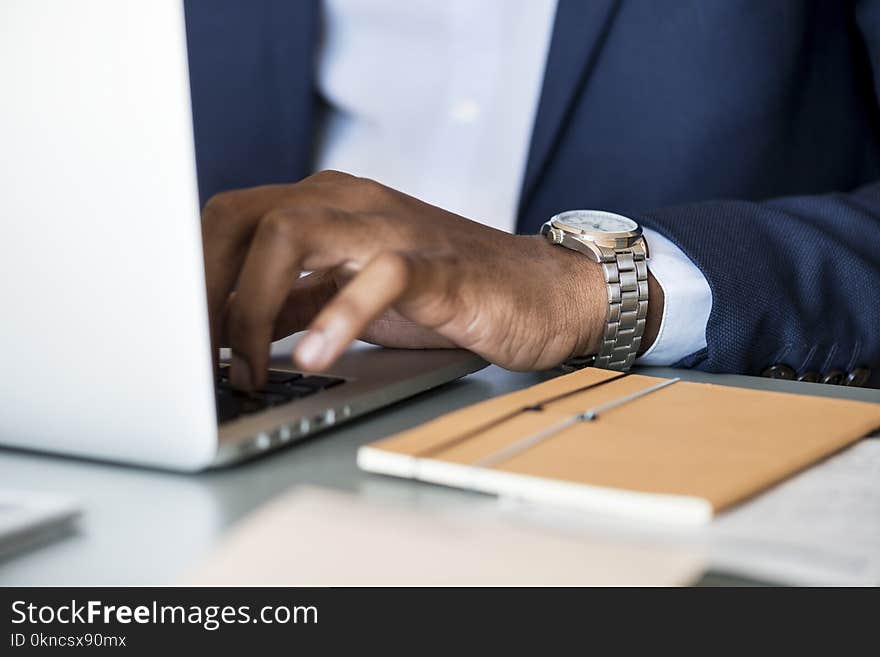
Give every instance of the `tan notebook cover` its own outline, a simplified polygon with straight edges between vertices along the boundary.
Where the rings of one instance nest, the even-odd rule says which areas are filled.
[[[714,514],[751,496],[880,428],[880,404],[771,392],[680,381],[599,413],[595,420],[577,423],[528,446],[538,432],[568,417],[658,385],[666,379],[594,369],[585,369],[442,416],[414,429],[360,448],[357,463],[365,470],[487,492],[632,516],[688,523],[706,523]]]

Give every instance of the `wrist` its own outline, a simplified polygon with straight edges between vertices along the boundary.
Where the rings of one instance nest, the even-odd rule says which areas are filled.
[[[531,237],[540,253],[540,260],[548,264],[545,269],[547,281],[543,288],[547,291],[547,301],[553,310],[555,336],[564,341],[566,346],[565,359],[599,352],[607,314],[607,288],[601,266],[579,253],[550,244],[545,237]]]
[[[657,339],[662,321],[663,312],[665,301],[663,288],[659,283],[651,272],[649,266],[648,279],[648,287],[649,293],[648,308],[644,332],[638,353],[640,355],[647,351]]]
[[[542,240],[538,244],[546,254],[547,259],[554,264],[550,269],[551,282],[547,290],[565,290],[565,294],[560,294],[551,301],[558,305],[560,312],[559,324],[571,347],[570,357],[593,355],[600,351],[608,313],[608,289],[601,266],[583,255],[567,249],[558,248]],[[648,306],[644,332],[638,354],[643,353],[652,346],[659,333],[664,308],[664,291],[650,270],[648,276]]]

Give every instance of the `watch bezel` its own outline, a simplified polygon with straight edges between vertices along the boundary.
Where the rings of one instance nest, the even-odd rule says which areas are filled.
[[[544,226],[555,228],[581,240],[587,240],[606,247],[617,249],[629,247],[643,236],[643,228],[631,218],[619,214],[595,210],[570,210],[553,215]],[[575,213],[584,213],[608,216],[624,219],[631,222],[636,226],[633,230],[618,232],[594,231],[565,223],[565,217]]]

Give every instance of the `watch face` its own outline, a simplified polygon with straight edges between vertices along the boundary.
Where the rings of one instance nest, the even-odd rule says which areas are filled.
[[[625,233],[637,230],[639,225],[634,221],[624,216],[598,211],[570,211],[559,215],[554,219],[558,223],[570,228],[592,233]]]

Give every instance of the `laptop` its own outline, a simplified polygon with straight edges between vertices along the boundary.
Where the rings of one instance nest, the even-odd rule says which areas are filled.
[[[4,99],[0,106],[0,222],[0,286],[2,374],[0,378],[0,445],[183,471],[196,471],[236,462],[293,442],[479,369],[486,363],[462,350],[391,350],[358,343],[332,369],[319,375],[282,368],[270,373],[267,389],[251,397],[232,391],[222,373],[216,381],[209,340],[183,9],[177,1],[93,0],[87,3],[5,0],[0,7],[0,71]]]

